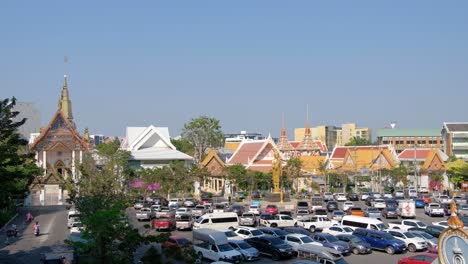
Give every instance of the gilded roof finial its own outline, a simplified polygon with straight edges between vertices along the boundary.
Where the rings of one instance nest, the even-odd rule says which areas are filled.
[[[61,93],[61,97],[58,104],[59,109],[67,119],[72,120],[73,120],[72,110],[72,106],[71,101],[69,97],[68,87],[67,80],[67,75],[64,75],[64,78],[63,85]]]
[[[89,129],[86,127],[84,131],[84,140],[89,143],[90,141]]]

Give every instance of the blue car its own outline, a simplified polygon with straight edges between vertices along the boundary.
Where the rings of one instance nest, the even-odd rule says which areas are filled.
[[[354,230],[353,235],[354,235],[369,243],[373,249],[383,250],[389,254],[392,255],[395,253],[403,252],[406,248],[405,242],[401,240],[395,239],[391,234],[382,231],[359,228]]]
[[[423,199],[414,199],[415,203],[415,207],[418,208],[423,208],[425,207],[425,203]]]

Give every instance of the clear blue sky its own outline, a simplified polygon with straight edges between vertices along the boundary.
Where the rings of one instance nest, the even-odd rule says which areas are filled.
[[[307,103],[311,125],[339,125],[345,122],[355,122],[360,126],[376,129],[386,126],[394,120],[400,128],[439,128],[443,121],[468,121],[468,2],[461,1],[245,1],[23,1],[2,1],[0,12],[0,93],[2,98],[15,96],[21,101],[34,102],[42,113],[42,123],[48,122],[56,110],[64,72],[63,56],[68,55],[69,88],[76,122],[81,132],[87,125],[91,132],[112,135],[124,135],[126,126],[168,126],[173,136],[177,135],[190,118],[206,115],[220,119],[224,132],[257,131],[279,137],[282,113],[284,113],[289,137],[293,139],[293,128],[305,126]]]

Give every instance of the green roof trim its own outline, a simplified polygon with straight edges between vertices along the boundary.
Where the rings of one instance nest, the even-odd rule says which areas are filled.
[[[378,129],[376,133],[377,137],[403,137],[407,136],[428,137],[441,137],[441,129],[437,128],[438,129]]]

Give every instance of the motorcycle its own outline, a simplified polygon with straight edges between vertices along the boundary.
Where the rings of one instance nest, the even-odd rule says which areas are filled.
[[[39,236],[40,234],[40,228],[38,225],[34,230],[34,234],[35,236]]]
[[[18,229],[15,227],[8,229],[7,232],[7,236],[10,237],[16,237],[18,234]]]

